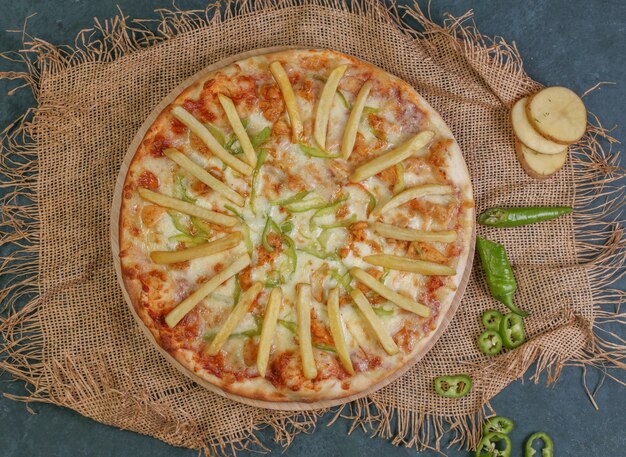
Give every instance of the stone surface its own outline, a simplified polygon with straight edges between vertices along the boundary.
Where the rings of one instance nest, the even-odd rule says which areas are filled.
[[[604,87],[585,98],[585,103],[608,125],[624,123],[623,105],[626,98],[626,1],[538,0],[531,2],[515,0],[481,0],[477,2],[440,0],[431,5],[432,16],[439,21],[447,10],[456,16],[473,7],[477,26],[485,34],[502,36],[510,42],[514,40],[524,59],[527,72],[540,82],[550,85],[565,85],[581,93],[600,81],[611,81],[618,84]],[[554,438],[557,455],[625,455],[626,438],[621,427],[626,415],[626,397],[624,388],[608,379],[595,397],[600,410],[595,410],[583,390],[581,369],[567,367],[554,388],[517,381],[492,400],[492,405],[499,414],[513,418],[518,424],[512,435],[513,456],[523,455],[522,443],[533,431],[544,430]],[[41,457],[88,456],[95,457],[116,456],[153,457],[196,456],[196,451],[173,448],[155,439],[102,425],[66,409],[45,405],[31,405],[37,414],[30,414],[23,404],[0,398],[0,455],[7,457],[37,456]],[[92,17],[104,19],[119,13],[116,4],[129,17],[153,17],[153,8],[172,6],[170,0],[71,0],[57,1],[33,0],[11,1],[4,0],[0,19],[0,52],[20,48],[21,34],[3,32],[8,29],[20,29],[26,17],[37,12],[28,22],[28,33],[56,44],[71,43],[76,33],[92,24]],[[326,427],[326,418],[321,420],[315,433],[298,437],[284,455],[352,456],[375,455],[395,456],[414,455],[415,450],[395,447],[381,439],[371,440],[359,430],[347,437],[345,422]],[[32,102],[22,90],[17,97],[0,97],[0,125],[2,129]],[[2,383],[0,391],[18,394],[25,392],[20,383]],[[182,0],[175,3],[180,9],[202,7],[206,2]],[[470,452],[452,449],[446,453],[452,457],[470,455]],[[592,390],[599,378],[598,373],[587,373]],[[15,84],[0,82],[0,93],[4,95]],[[613,133],[619,139],[624,137],[624,127],[620,124]],[[439,455],[433,452],[424,452],[424,456]],[[261,433],[269,443],[270,434]],[[6,70],[8,65],[3,62],[0,68]],[[626,279],[619,286],[626,289]]]

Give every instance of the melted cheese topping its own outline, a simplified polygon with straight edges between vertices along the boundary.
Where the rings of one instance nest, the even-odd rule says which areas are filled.
[[[282,287],[284,296],[264,386],[275,389],[278,398],[306,398],[306,391],[317,392],[325,382],[351,390],[349,378],[333,353],[326,309],[328,292],[351,267],[359,267],[382,279],[386,286],[433,309],[430,318],[423,318],[403,310],[353,281],[352,287],[361,287],[376,309],[384,327],[400,347],[400,353],[389,357],[343,288],[339,305],[347,343],[356,372],[355,379],[364,374],[394,369],[410,356],[419,341],[436,327],[441,306],[453,294],[460,277],[434,277],[378,268],[364,262],[363,256],[385,253],[433,261],[456,267],[466,250],[468,220],[463,205],[472,199],[467,174],[453,139],[439,117],[433,117],[409,86],[357,60],[332,52],[292,51],[283,64],[292,83],[304,128],[305,147],[292,143],[288,118],[280,93],[267,68],[272,60],[266,56],[253,57],[210,75],[181,94],[174,104],[184,106],[234,153],[241,151],[216,97],[221,92],[232,98],[253,142],[268,128],[272,132],[255,150],[267,156],[254,178],[256,197],[251,204],[253,178],[244,176],[226,166],[166,110],[144,139],[127,176],[122,217],[122,264],[126,277],[141,284],[140,305],[149,310],[159,343],[172,352],[188,350],[196,371],[210,380],[217,378],[244,383],[257,377],[255,348],[260,334],[259,324],[272,286]],[[171,330],[162,324],[162,317],[200,285],[248,249],[244,243],[232,250],[170,266],[151,264],[148,255],[153,250],[173,251],[204,238],[212,241],[233,230],[250,234],[252,267],[221,285]],[[202,184],[159,153],[165,147],[174,147],[247,199],[244,208],[236,208],[242,222],[231,230],[211,225],[209,234],[188,216],[164,210],[141,200],[133,189],[147,187],[167,195],[190,198],[197,205],[228,214],[228,201]],[[379,205],[391,199],[397,175],[394,166],[360,183],[349,183],[348,176],[354,168],[389,150],[426,128],[437,132],[429,146],[403,162],[405,188],[426,184],[446,184],[454,187],[455,195],[423,197],[388,211],[374,219],[370,214],[373,195]],[[313,147],[312,132],[316,104],[329,72],[341,64],[349,64],[331,108],[325,154],[338,157],[343,133],[350,111],[341,98],[351,105],[364,81],[374,81],[361,119],[355,145],[349,160],[310,157],[305,146]],[[302,378],[295,327],[295,288],[298,283],[312,284],[312,332],[318,377],[309,381]],[[216,357],[207,357],[203,350],[232,310],[239,287],[246,288],[258,280],[267,285]],[[366,224],[373,221],[422,230],[455,230],[460,234],[456,243],[410,243],[380,237]],[[308,190],[305,201],[317,199],[336,204],[333,210],[319,216],[315,209],[298,213],[273,202]],[[292,225],[294,229],[278,234],[274,228],[265,239],[275,250],[270,253],[263,245],[263,234],[269,218],[279,226]],[[297,254],[297,266],[293,269],[285,237],[292,238]]]

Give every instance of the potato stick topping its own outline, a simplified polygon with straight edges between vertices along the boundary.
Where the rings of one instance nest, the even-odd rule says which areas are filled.
[[[300,354],[303,366],[303,371],[305,379],[313,379],[318,375],[312,348],[311,329],[311,287],[309,284],[299,283],[297,289],[296,309],[298,329],[298,337],[300,350]]]
[[[353,106],[344,131],[341,150],[342,152],[342,156],[347,160],[350,156],[353,150],[361,117],[372,86],[372,81],[368,81],[363,84],[360,90]]]
[[[174,148],[169,148],[164,151],[165,155],[193,176],[240,207],[244,205],[245,199],[239,194],[222,182],[214,177],[203,168],[195,163],[181,152]]]
[[[280,89],[284,99],[291,125],[292,133],[292,143],[299,143],[303,133],[303,127],[295,95],[287,74],[279,61],[275,61],[270,64],[269,68]]]
[[[373,214],[378,215],[409,202],[411,200],[427,196],[442,195],[449,195],[453,194],[453,190],[451,186],[434,184],[423,185],[414,187],[407,189],[390,199],[386,204],[374,209]]]
[[[213,356],[217,354],[233,331],[249,311],[250,306],[262,289],[264,285],[260,282],[256,282],[247,290],[242,294],[238,302],[221,327],[210,344],[206,351],[209,356]]]
[[[179,321],[201,301],[223,283],[230,278],[251,264],[251,260],[247,253],[238,258],[229,266],[215,275],[194,292],[181,302],[172,310],[166,316],[165,321],[169,327],[173,327],[177,325]]]
[[[240,144],[248,164],[252,167],[256,167],[257,158],[255,150],[237,112],[236,108],[232,100],[228,97],[220,93],[218,97],[221,105],[224,110],[228,120]]]
[[[348,67],[347,65],[341,65],[333,70],[330,74],[324,86],[317,108],[315,116],[314,131],[314,138],[317,143],[322,149],[326,149],[326,140],[329,117],[332,104],[336,94],[339,83]]]
[[[339,288],[333,288],[329,293],[328,298],[327,309],[329,320],[330,331],[337,351],[337,354],[345,370],[351,375],[355,373],[350,357],[349,351],[346,342],[341,315],[339,308]]]
[[[277,324],[277,320],[282,301],[282,290],[279,288],[273,288],[270,293],[266,307],[258,349],[257,362],[257,368],[261,377],[265,376],[266,371],[269,359],[270,352]]]
[[[404,257],[394,255],[378,254],[363,257],[364,261],[371,264],[395,270],[404,271],[426,275],[431,275],[452,276],[456,274],[455,269],[445,265],[427,261],[411,259]]]
[[[353,300],[376,335],[383,348],[388,354],[393,355],[399,352],[399,350],[395,342],[385,328],[380,318],[375,313],[366,297],[360,290],[355,288],[351,292],[350,294]]]
[[[226,164],[235,170],[247,176],[252,175],[252,167],[235,157],[227,151],[221,145],[204,125],[197,120],[193,115],[180,106],[175,106],[171,111],[173,116],[188,127],[192,133],[196,135],[211,151],[216,156]]]
[[[242,241],[242,234],[239,232],[234,232],[216,240],[183,250],[177,251],[151,251],[150,256],[152,261],[157,264],[171,264],[208,256],[236,247]]]
[[[350,176],[351,182],[360,182],[402,161],[413,155],[428,144],[434,136],[433,131],[421,131],[413,137],[393,150],[387,152],[356,168]]]
[[[440,242],[447,243],[453,242],[457,239],[457,234],[454,230],[444,231],[428,231],[409,228],[402,228],[387,224],[375,222],[370,225],[376,233],[386,238],[390,238],[399,240],[408,241]]]
[[[236,218],[195,205],[173,197],[168,196],[142,188],[138,188],[139,195],[145,200],[160,206],[174,210],[190,216],[195,216],[208,221],[212,223],[228,227],[234,226],[237,222]]]
[[[423,317],[429,317],[431,313],[431,309],[424,305],[416,302],[398,293],[387,287],[375,278],[362,269],[356,268],[352,268],[350,271],[350,275],[358,281],[365,285],[372,290],[388,300],[394,303],[398,306],[408,311]]]

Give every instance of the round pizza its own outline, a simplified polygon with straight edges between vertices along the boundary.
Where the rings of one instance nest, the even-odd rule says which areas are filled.
[[[291,50],[250,57],[204,75],[185,88],[155,119],[135,152],[122,189],[119,241],[122,278],[133,307],[158,344],[192,374],[234,395],[272,402],[309,402],[338,399],[367,391],[398,375],[425,352],[458,294],[472,248],[474,206],[469,175],[459,147],[443,120],[410,85],[370,64],[331,50]]]

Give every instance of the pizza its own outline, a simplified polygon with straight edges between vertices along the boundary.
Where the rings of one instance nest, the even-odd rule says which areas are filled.
[[[121,275],[133,308],[156,342],[190,373],[232,395],[272,402],[312,402],[358,395],[398,375],[419,358],[432,343],[462,285],[472,247],[474,208],[470,178],[458,144],[440,116],[409,84],[368,63],[334,51],[293,49],[246,58],[196,79],[159,113],[134,152],[121,193],[119,240]]]

